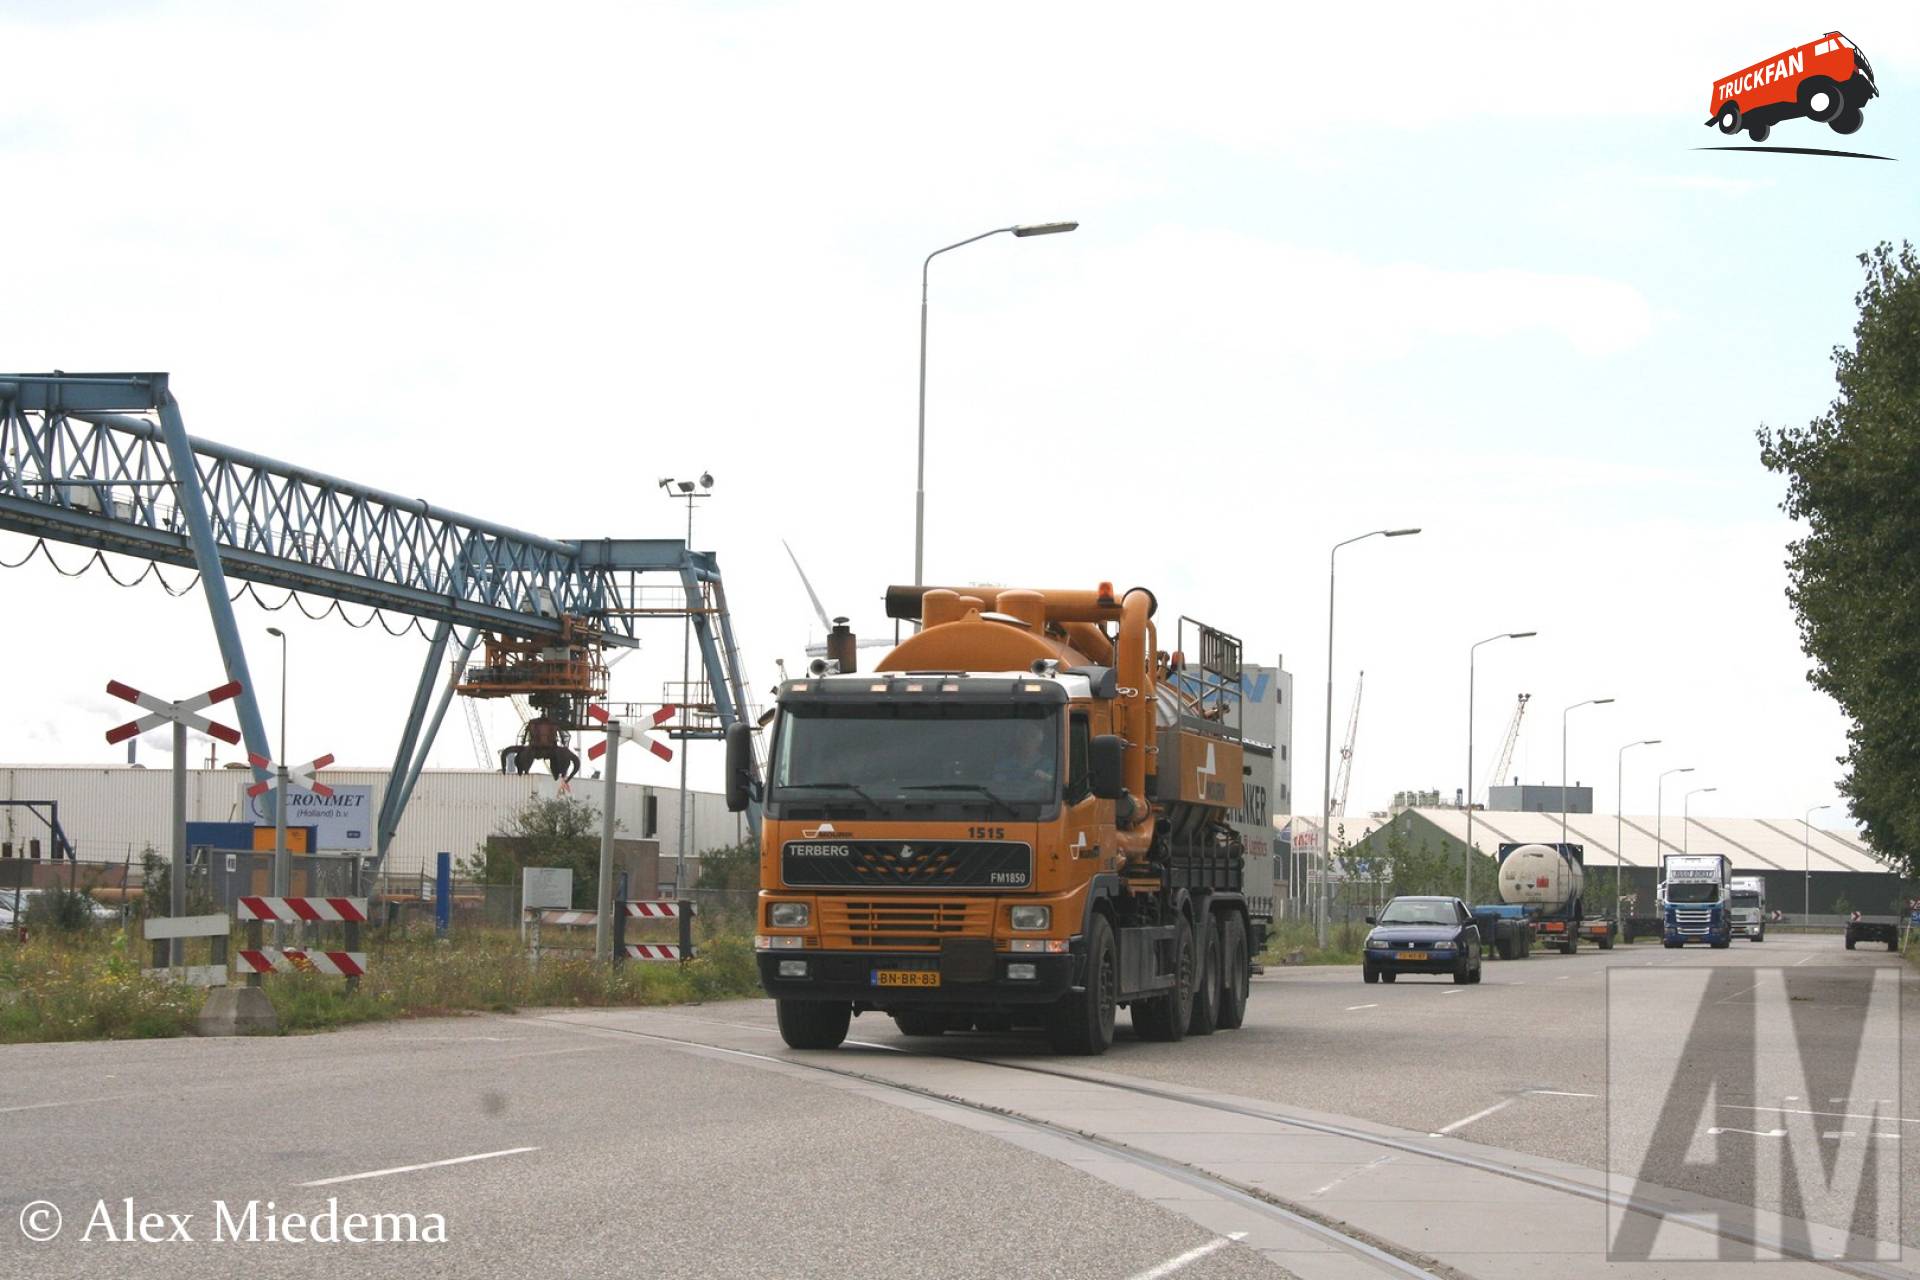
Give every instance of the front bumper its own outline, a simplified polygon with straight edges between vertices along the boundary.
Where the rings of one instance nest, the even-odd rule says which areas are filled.
[[[1458,951],[1441,952],[1429,950],[1427,960],[1404,960],[1399,958],[1399,953],[1391,949],[1369,949],[1365,953],[1365,964],[1379,972],[1449,974],[1455,972],[1460,966],[1463,953]]]
[[[875,985],[874,974],[881,970],[941,971],[941,955],[930,952],[810,950],[761,951],[756,956],[761,986],[773,998],[844,1001],[871,1008],[892,1008],[1043,1005],[1054,1003],[1081,984],[1083,943],[1075,938],[1066,954],[995,953],[990,976],[973,982],[942,973],[940,986],[882,987]],[[807,977],[781,977],[780,964],[795,961],[806,962]],[[1006,976],[1009,964],[1032,964],[1036,977],[1014,980]]]

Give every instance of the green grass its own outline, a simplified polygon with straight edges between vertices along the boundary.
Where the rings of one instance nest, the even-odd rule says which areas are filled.
[[[580,956],[531,961],[514,930],[474,929],[441,943],[429,932],[375,937],[365,945],[368,971],[357,990],[349,992],[344,979],[314,974],[271,974],[262,983],[284,1033],[311,1032],[375,1020],[549,1006],[641,1006],[675,1004],[758,994],[757,972],[748,938],[720,933],[699,941],[695,959],[683,965],[634,962],[609,967]],[[203,992],[141,976],[139,958],[146,948],[126,933],[94,930],[65,935],[42,930],[25,943],[0,937],[0,1043],[190,1035]]]
[[[1330,923],[1328,927],[1328,945],[1324,948],[1318,947],[1314,925],[1309,921],[1286,920],[1275,922],[1268,930],[1266,947],[1259,962],[1270,967],[1285,965],[1292,956],[1300,957],[1294,963],[1309,965],[1357,965],[1362,963],[1364,942],[1370,927],[1361,923]]]

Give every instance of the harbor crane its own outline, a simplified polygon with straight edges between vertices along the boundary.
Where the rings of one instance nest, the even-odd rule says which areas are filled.
[[[1500,784],[1506,776],[1512,761],[1522,720],[1531,695],[1527,693],[1520,693],[1502,745],[1488,778],[1487,789]],[[1472,798],[1468,796],[1468,804],[1472,804]]]
[[[1340,753],[1340,760],[1331,801],[1330,816],[1336,818],[1344,816],[1351,777],[1352,765],[1364,683],[1364,671],[1360,671],[1357,681],[1346,734]]]

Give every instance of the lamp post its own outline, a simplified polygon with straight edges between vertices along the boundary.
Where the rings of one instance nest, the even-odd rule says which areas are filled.
[[[1031,224],[1023,224],[996,228],[940,248],[927,255],[923,263],[919,366],[918,443],[917,451],[914,586],[923,584],[924,517],[925,501],[925,425],[929,270],[933,257],[995,235],[1009,233],[1019,238],[1071,232],[1079,226],[1077,220]]]
[[[1833,808],[1833,804],[1822,804],[1808,808],[1803,815],[1803,925],[1809,923],[1810,913],[1810,821],[1812,813]]]
[[[1609,698],[1588,699],[1563,709],[1562,759],[1562,848],[1567,844],[1568,812],[1569,802],[1568,793],[1568,719],[1572,710],[1591,705],[1603,705],[1612,703],[1615,699]]]
[[[676,840],[675,887],[677,899],[688,897],[684,881],[685,865],[690,849],[690,803],[688,791],[688,740],[683,729],[681,741],[678,819]],[[657,484],[673,498],[685,501],[687,510],[686,549],[690,555],[692,548],[694,506],[696,501],[710,497],[714,479],[710,472],[703,471],[698,478],[698,489],[695,481],[664,477]],[[682,725],[689,723],[684,713],[690,686],[690,650],[691,620],[697,602],[689,589],[683,626],[683,657],[680,699],[683,713]],[[614,803],[613,792],[609,789],[609,807]]]
[[[1390,530],[1376,530],[1335,543],[1329,554],[1329,600],[1325,735],[1323,757],[1323,801],[1319,851],[1320,873],[1315,903],[1317,946],[1326,946],[1327,926],[1327,881],[1331,848],[1331,738],[1333,691],[1335,565],[1338,550],[1347,545],[1377,536],[1396,537],[1418,534],[1422,529],[1415,527]]]
[[[282,652],[280,713],[278,758],[275,771],[278,785],[274,790],[275,828],[275,849],[271,875],[273,896],[288,897],[290,888],[290,867],[287,849],[287,802],[289,793],[287,755],[287,689],[288,641],[283,629],[269,626],[266,633],[279,639]],[[285,940],[285,925],[276,922],[273,931],[275,946],[281,946]]]
[[[1683,853],[1687,851],[1690,820],[1688,812],[1692,795],[1717,791],[1717,787],[1706,787],[1689,790],[1683,797]]]
[[[1470,645],[1467,768],[1465,797],[1466,811],[1466,828],[1464,860],[1463,901],[1471,903],[1471,859],[1474,848],[1471,837],[1474,807],[1474,778],[1475,661],[1478,647],[1498,640],[1528,638],[1538,635],[1535,631],[1513,633],[1500,633]]]
[[[1663,790],[1665,777],[1678,773],[1694,772],[1694,767],[1688,766],[1666,770],[1657,776],[1656,791],[1656,864],[1664,852],[1663,825]]]
[[[1662,740],[1652,739],[1624,744],[1619,750],[1617,758],[1616,809],[1616,877],[1614,885],[1614,920],[1616,932],[1624,926],[1621,917],[1622,892],[1621,888],[1624,816],[1624,754],[1626,750],[1645,745],[1658,745]]]

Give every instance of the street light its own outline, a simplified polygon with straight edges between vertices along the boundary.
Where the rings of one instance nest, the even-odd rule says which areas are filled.
[[[1474,665],[1478,647],[1498,640],[1529,638],[1538,635],[1535,631],[1514,633],[1502,633],[1491,636],[1470,646],[1470,661],[1467,771],[1465,796],[1466,808],[1466,846],[1464,855],[1465,869],[1463,900],[1471,904],[1471,859],[1474,849],[1471,838],[1474,806],[1473,761],[1474,755],[1475,669]]]
[[[927,255],[923,263],[922,298],[920,333],[918,443],[916,494],[914,585],[919,586],[923,583],[925,437],[926,369],[929,270],[933,257],[998,234],[1009,233],[1018,238],[1066,233],[1076,230],[1078,221],[1057,221],[996,228],[940,248]]]
[[[1323,803],[1319,853],[1320,873],[1315,905],[1317,946],[1326,946],[1327,916],[1327,880],[1330,852],[1331,764],[1331,736],[1333,693],[1334,606],[1335,596],[1335,561],[1338,550],[1347,545],[1377,536],[1398,537],[1421,533],[1421,528],[1416,527],[1390,530],[1376,530],[1335,543],[1329,554],[1329,601],[1325,736],[1323,766]]]
[[[1622,745],[1617,756],[1616,811],[1616,874],[1614,889],[1616,932],[1622,928],[1621,909],[1622,894],[1621,889],[1624,812],[1624,754],[1626,750],[1639,746],[1660,744],[1660,739],[1638,741]]]
[[[1691,796],[1695,794],[1700,794],[1717,791],[1717,787],[1706,787],[1688,791],[1683,797],[1683,853],[1687,852],[1690,821],[1688,812]]]
[[[278,897],[287,897],[290,890],[290,864],[286,846],[286,810],[288,801],[287,734],[287,690],[288,644],[287,636],[279,627],[268,627],[266,632],[280,640],[282,652],[279,739],[278,759],[275,772],[278,785],[274,791],[275,819],[275,851],[272,869],[273,894]],[[285,926],[276,922],[273,932],[274,944],[278,946],[285,942]]]
[[[1609,698],[1588,699],[1563,709],[1562,760],[1562,846],[1567,845],[1568,809],[1568,719],[1572,710],[1591,705],[1603,705],[1612,703],[1615,699]]]
[[[1686,773],[1695,771],[1693,766],[1672,768],[1657,775],[1656,794],[1656,868],[1664,852],[1663,825],[1663,790],[1665,777],[1677,773]]]
[[[1834,804],[1821,804],[1807,809],[1803,815],[1803,925],[1809,922],[1810,912],[1810,821],[1812,813],[1833,808]]]
[[[687,896],[684,881],[686,861],[689,855],[690,829],[688,785],[689,741],[683,730],[680,755],[680,785],[675,874],[676,896],[684,900]],[[698,478],[698,490],[695,481],[666,477],[659,480],[658,487],[668,491],[668,497],[685,501],[687,506],[686,549],[690,555],[692,548],[694,503],[711,496],[714,479],[710,472],[703,471]],[[682,725],[688,724],[685,714],[690,684],[690,651],[691,619],[697,602],[690,596],[686,603],[687,610],[683,623],[683,654],[681,695]]]

